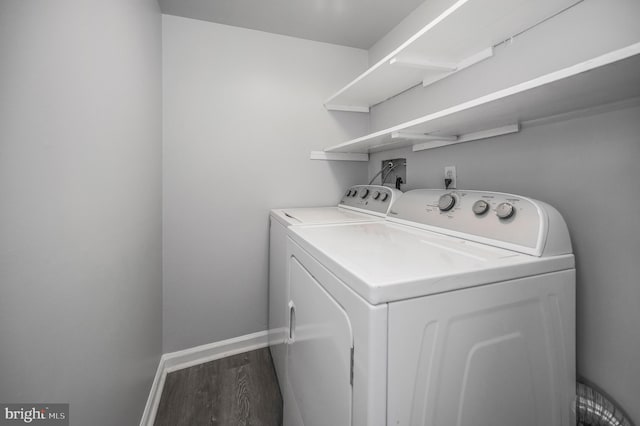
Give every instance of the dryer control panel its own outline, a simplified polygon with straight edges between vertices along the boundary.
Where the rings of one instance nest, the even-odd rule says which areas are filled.
[[[344,193],[339,205],[340,207],[349,208],[376,214],[383,216],[388,214],[389,209],[402,194],[399,190],[385,186],[375,185],[356,185],[351,187]]]
[[[493,192],[456,190],[435,190],[425,189],[406,192],[393,207],[388,214],[389,220],[395,221],[446,234],[510,249],[524,253],[540,256],[544,254],[560,254],[572,252],[566,224],[557,210],[545,203],[517,195]]]

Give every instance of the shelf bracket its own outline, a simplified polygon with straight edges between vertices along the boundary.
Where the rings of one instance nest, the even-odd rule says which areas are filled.
[[[466,142],[494,137],[519,132],[520,130],[520,124],[514,124],[505,126],[461,135],[454,141],[433,141],[416,144],[412,148],[414,152],[419,151]]]
[[[390,65],[402,66],[406,67],[415,68],[445,72],[452,72],[456,70],[457,66],[455,63],[444,62],[427,60],[424,59],[403,57],[393,57],[389,62]]]
[[[422,82],[423,87],[425,87],[436,82],[454,73],[462,70],[484,60],[489,58],[493,56],[493,47],[489,47],[480,51],[457,63],[451,71],[443,74],[429,75],[424,78]]]
[[[418,141],[435,141],[451,142],[459,140],[457,136],[434,135],[428,134],[416,133],[397,131],[399,132],[391,132],[391,139],[415,140]]]
[[[334,111],[355,112],[364,113],[368,113],[370,110],[368,106],[350,105],[323,104],[327,110]]]
[[[340,161],[355,161],[364,162],[369,161],[369,154],[365,153],[336,153],[321,151],[312,151],[310,155],[310,160]]]

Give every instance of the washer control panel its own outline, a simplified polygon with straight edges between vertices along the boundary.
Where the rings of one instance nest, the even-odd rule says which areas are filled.
[[[344,194],[339,204],[342,207],[363,210],[380,215],[386,215],[390,207],[402,193],[398,190],[384,186],[374,185],[357,185],[349,188]]]
[[[562,222],[562,226],[566,229],[566,225],[557,211],[544,203],[517,195],[480,191],[448,190],[432,190],[424,189],[405,192],[388,214],[389,220],[397,220],[438,232],[473,240],[533,253],[541,253],[547,237],[549,212],[553,211],[553,217]]]

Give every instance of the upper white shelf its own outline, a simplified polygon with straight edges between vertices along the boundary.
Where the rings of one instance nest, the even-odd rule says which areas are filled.
[[[368,112],[370,107],[422,82],[425,86],[467,67],[492,55],[492,46],[513,36],[524,30],[580,1],[581,0],[458,0],[451,6],[392,52],[325,101],[326,108],[332,110]]]
[[[331,153],[366,153],[413,145],[414,151],[494,136],[519,130],[518,123],[552,116],[633,98],[640,97],[640,42],[629,46],[504,89],[353,140],[327,148],[323,151]]]

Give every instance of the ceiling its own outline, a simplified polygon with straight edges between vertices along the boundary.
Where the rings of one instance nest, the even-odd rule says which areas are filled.
[[[301,38],[365,49],[368,49],[425,0],[158,0],[162,13],[203,20]]]

